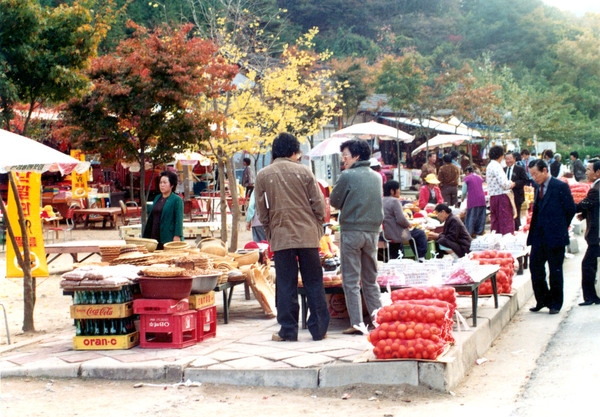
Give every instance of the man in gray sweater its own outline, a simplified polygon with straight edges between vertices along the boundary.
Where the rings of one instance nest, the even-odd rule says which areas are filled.
[[[342,277],[347,309],[350,317],[351,327],[343,331],[344,334],[362,334],[356,327],[364,327],[361,296],[361,284],[366,306],[371,316],[381,306],[380,290],[377,280],[377,245],[383,219],[382,196],[382,180],[379,174],[370,169],[370,147],[366,141],[353,139],[343,142],[341,147],[344,169],[334,187],[330,196],[330,202],[332,206],[339,209],[341,267]]]

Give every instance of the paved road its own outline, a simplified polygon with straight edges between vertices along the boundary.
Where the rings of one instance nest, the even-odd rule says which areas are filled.
[[[598,361],[600,344],[600,305],[581,307],[575,305],[561,324],[548,345],[547,349],[537,361],[537,367],[533,372],[515,411],[513,416],[553,415],[562,414],[571,416],[574,412],[583,411],[594,412],[598,406],[598,398],[600,383],[600,362]]]

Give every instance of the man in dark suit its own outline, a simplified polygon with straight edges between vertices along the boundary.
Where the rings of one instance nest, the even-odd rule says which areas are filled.
[[[517,152],[511,153],[510,152],[505,155],[505,162],[506,166],[505,171],[507,174],[509,180],[513,181],[515,185],[513,189],[515,206],[517,211],[517,215],[514,221],[515,223],[515,231],[519,230],[521,223],[521,207],[525,200],[524,190],[524,186],[527,185],[528,179],[527,174],[524,168],[516,164],[517,156],[521,157]]]
[[[529,233],[527,239],[527,244],[531,246],[530,261],[530,270],[533,290],[537,303],[535,307],[529,309],[535,313],[545,307],[549,307],[550,314],[557,314],[563,306],[563,264],[565,252],[565,248],[569,243],[568,228],[576,211],[576,207],[569,186],[565,183],[551,176],[548,170],[548,164],[543,160],[539,160],[529,169],[533,179],[537,185]],[[545,263],[548,263],[549,271],[549,287],[546,279]]]
[[[597,265],[600,254],[599,222],[600,206],[600,160],[595,160],[597,161],[588,163],[586,171],[587,180],[593,184],[587,195],[577,206],[578,220],[586,219],[585,239],[587,243],[587,249],[583,259],[581,267],[582,275],[582,289],[584,301],[578,305],[582,306],[586,306],[594,304],[600,304],[600,297],[598,297],[595,287],[596,276],[598,267]]]

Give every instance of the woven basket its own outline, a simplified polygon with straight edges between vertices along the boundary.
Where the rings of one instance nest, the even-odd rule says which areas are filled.
[[[157,249],[158,241],[154,239],[140,238],[134,238],[128,237],[124,239],[127,244],[144,245],[148,251],[149,252],[153,252]]]
[[[164,244],[164,249],[165,251],[178,250],[184,250],[189,248],[189,246],[187,242],[178,241],[174,241],[172,242],[168,242]]]
[[[260,254],[258,250],[252,250],[254,251],[241,252],[232,254],[233,258],[238,264],[238,266],[249,265],[255,264],[259,260]]]
[[[198,244],[198,248],[199,248],[201,252],[213,254],[219,256],[223,256],[223,257],[227,256],[228,252],[224,242],[219,239],[213,238],[206,238],[201,240]]]
[[[228,282],[229,277],[227,273],[224,273],[220,275],[217,281],[217,285],[220,285],[225,283]]]

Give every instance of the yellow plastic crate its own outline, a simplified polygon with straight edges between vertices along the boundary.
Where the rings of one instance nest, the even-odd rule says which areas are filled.
[[[73,339],[73,346],[75,350],[122,350],[129,349],[139,344],[140,336],[139,332],[137,331],[126,335],[92,336],[75,336]]]

